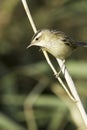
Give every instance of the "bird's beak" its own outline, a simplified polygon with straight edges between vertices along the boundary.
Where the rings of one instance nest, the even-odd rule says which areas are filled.
[[[43,46],[37,43],[31,42],[27,47],[27,49],[33,46],[36,46],[43,47]]]
[[[34,45],[31,44],[27,46],[27,49],[31,47],[32,46]]]

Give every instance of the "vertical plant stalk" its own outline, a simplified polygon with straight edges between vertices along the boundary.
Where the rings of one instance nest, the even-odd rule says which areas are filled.
[[[80,98],[78,94],[74,83],[69,73],[68,72],[67,67],[66,69],[65,63],[64,65],[62,60],[57,58],[58,59],[56,59],[59,65],[64,76],[66,81],[73,96],[75,100],[75,104],[76,104],[81,114],[81,115],[86,127],[87,127],[87,116],[82,104]]]
[[[37,30],[33,20],[28,6],[26,0],[21,0],[24,7],[26,13],[30,22],[32,28],[35,34],[37,31]]]
[[[56,71],[53,65],[50,60],[46,51],[42,49],[43,51],[43,53],[45,57],[48,64],[54,73],[54,74],[59,82],[62,86],[70,98],[71,100],[75,101],[74,97],[73,97],[63,82],[59,76],[57,77],[58,72]]]
[[[76,90],[76,88],[72,79],[67,70],[65,65],[64,65],[63,61],[57,58],[57,61],[62,71],[62,73],[63,73],[69,88],[73,96],[74,97],[71,96],[73,100],[74,98],[73,102],[75,103],[79,110],[81,115],[84,122],[84,127],[85,125],[87,130],[87,118],[86,113],[84,109],[78,94]],[[34,32],[35,34],[37,31],[37,30],[32,18],[31,14],[30,13],[29,8],[26,2],[26,0],[21,0],[22,2],[27,15],[31,25]],[[52,64],[50,65],[51,62],[48,62],[48,63],[53,71],[55,75],[56,74],[57,74]],[[44,50],[43,52],[45,57],[47,61],[51,61],[47,59],[49,59],[49,58],[46,52]],[[58,79],[60,83],[59,76],[58,78]]]

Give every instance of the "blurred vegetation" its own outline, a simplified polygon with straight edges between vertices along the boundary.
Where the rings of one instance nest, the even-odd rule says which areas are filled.
[[[57,82],[54,76],[46,62],[44,57],[41,51],[37,51],[40,49],[38,47],[34,47],[28,50],[26,48],[30,42],[33,32],[20,0],[4,0],[0,0],[0,130],[41,130],[72,130],[78,128],[78,123],[75,119],[71,114],[73,106],[71,102],[62,88]],[[87,41],[87,0],[31,0],[27,0],[29,6],[35,23],[38,29],[43,28],[50,28],[59,30],[63,31],[70,36],[76,40],[81,41]],[[82,48],[73,53],[67,60],[66,64],[75,82],[82,101],[87,112],[87,93],[86,89],[87,83],[87,48]],[[57,68],[57,66],[52,56],[54,63]],[[77,111],[76,113],[73,113],[78,117]]]

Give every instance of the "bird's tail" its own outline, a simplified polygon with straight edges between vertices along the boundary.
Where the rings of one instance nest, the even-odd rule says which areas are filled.
[[[76,45],[79,47],[83,46],[81,47],[87,47],[87,42],[76,42]]]

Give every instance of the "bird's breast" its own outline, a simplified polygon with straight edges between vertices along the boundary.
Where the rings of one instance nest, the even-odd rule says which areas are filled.
[[[71,47],[66,45],[67,44],[63,44],[65,43],[63,42],[59,40],[60,41],[54,42],[49,42],[51,43],[46,45],[48,45],[46,48],[46,50],[50,53],[55,57],[57,58],[64,59],[69,56],[72,52],[72,48]]]

